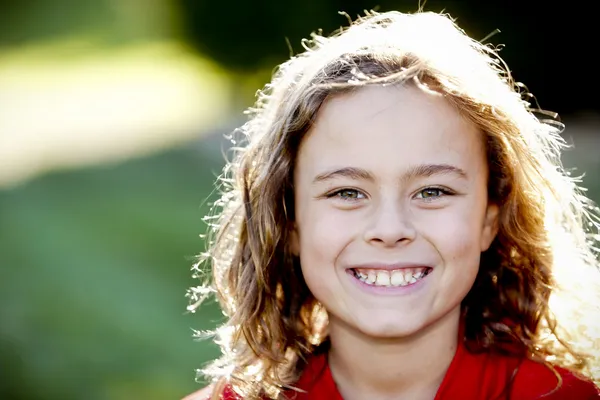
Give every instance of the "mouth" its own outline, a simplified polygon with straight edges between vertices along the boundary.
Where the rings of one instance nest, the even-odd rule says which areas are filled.
[[[430,267],[415,267],[414,268],[386,269],[352,268],[348,270],[350,274],[360,281],[367,285],[377,287],[402,287],[412,285],[425,278],[433,269]]]

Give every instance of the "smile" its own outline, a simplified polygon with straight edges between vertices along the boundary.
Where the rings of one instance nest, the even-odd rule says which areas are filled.
[[[351,269],[355,278],[370,286],[389,287],[399,287],[412,285],[425,277],[431,272],[432,268],[428,267],[419,267],[415,268],[405,268],[392,270],[355,268]]]

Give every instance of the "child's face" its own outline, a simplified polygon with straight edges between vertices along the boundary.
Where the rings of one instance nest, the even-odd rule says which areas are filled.
[[[329,312],[331,333],[340,328],[355,330],[374,337],[403,337],[417,333],[432,325],[447,326],[443,321],[458,320],[460,304],[472,286],[479,268],[480,253],[488,248],[496,232],[497,207],[487,203],[487,166],[481,133],[440,96],[425,92],[415,87],[388,87],[372,86],[328,100],[321,109],[315,124],[301,144],[294,173],[296,213],[295,229],[292,235],[292,248],[300,257],[302,272],[310,290]]]

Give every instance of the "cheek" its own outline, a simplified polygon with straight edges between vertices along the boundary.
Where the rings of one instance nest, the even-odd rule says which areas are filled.
[[[457,262],[466,263],[463,267],[469,267],[478,268],[480,253],[480,242],[482,229],[480,219],[469,213],[450,212],[435,216],[431,215],[427,217],[427,220],[420,221],[421,232],[426,239],[434,245],[440,255],[446,263],[452,263]]]
[[[311,215],[304,218],[300,227],[300,254],[302,263],[324,262],[331,263],[343,249],[353,235],[352,230],[353,224],[339,212],[319,212],[317,208]]]
[[[352,224],[347,217],[338,212],[330,210],[321,210],[313,208],[310,214],[304,213],[299,220],[299,253],[301,268],[304,278],[311,291],[319,300],[323,301],[323,297],[332,290],[332,282],[338,282],[336,274],[344,273],[337,264],[340,255],[354,236],[351,228],[357,224]]]
[[[441,270],[438,298],[442,301],[439,306],[443,308],[449,305],[456,305],[463,301],[475,282],[480,266],[480,240],[481,227],[474,218],[469,219],[456,215],[449,215],[440,221],[439,229],[430,231],[426,239],[435,250],[440,260]]]
[[[336,270],[336,261],[340,252],[343,247],[339,241],[339,237],[340,233],[336,227],[332,225],[324,225],[320,228],[316,224],[311,226],[304,226],[300,238],[300,267],[305,281],[312,295],[319,301],[324,304],[329,304],[339,290],[338,284],[339,280],[336,275],[339,271]]]

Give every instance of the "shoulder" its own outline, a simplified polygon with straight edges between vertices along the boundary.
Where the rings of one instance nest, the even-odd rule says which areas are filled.
[[[588,400],[595,399],[600,399],[600,390],[593,382],[573,372],[563,368],[557,367],[552,367],[530,360],[525,360],[521,365],[515,377],[514,384],[511,392],[515,400],[524,399],[531,399],[543,396],[544,399],[551,400],[576,399]]]
[[[214,390],[215,390],[214,385],[211,385],[188,395],[181,400],[210,400]],[[233,391],[227,386],[226,386],[219,398],[221,400],[239,400],[239,397],[235,395]]]

